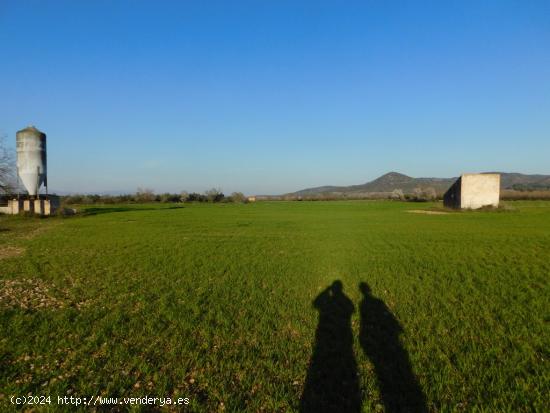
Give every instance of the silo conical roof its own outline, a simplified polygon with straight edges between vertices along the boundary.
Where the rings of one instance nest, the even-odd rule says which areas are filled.
[[[30,125],[25,128],[18,131],[17,134],[22,133],[30,133],[42,136],[45,136],[45,133],[44,133],[38,129],[33,125]]]

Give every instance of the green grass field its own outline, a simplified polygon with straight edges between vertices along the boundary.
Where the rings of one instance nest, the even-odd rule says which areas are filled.
[[[87,208],[87,215],[67,218],[31,219],[0,216],[0,408],[16,410],[9,399],[12,395],[138,396],[189,397],[190,403],[183,411],[365,411],[397,411],[407,405],[418,411],[545,411],[550,393],[550,288],[550,202],[516,202],[505,212],[468,212],[439,215],[415,214],[407,210],[431,208],[432,204],[344,201],[278,203],[108,206]],[[51,405],[48,409],[74,411],[75,407]],[[163,410],[183,410],[172,405]]]

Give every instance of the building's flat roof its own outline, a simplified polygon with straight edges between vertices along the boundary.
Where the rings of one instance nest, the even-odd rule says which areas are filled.
[[[460,176],[499,176],[499,178],[501,174],[499,173],[464,173]]]

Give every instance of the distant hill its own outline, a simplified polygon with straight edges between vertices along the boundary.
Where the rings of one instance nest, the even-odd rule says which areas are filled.
[[[415,178],[396,172],[390,172],[372,181],[360,185],[342,186],[324,186],[306,189],[295,192],[288,195],[301,196],[308,196],[324,194],[346,194],[369,193],[391,192],[394,190],[399,189],[406,193],[412,193],[415,188],[426,188],[431,187],[440,193],[445,192],[457,178]],[[517,173],[501,173],[501,189],[531,190],[542,189],[550,190],[550,175],[529,175]]]

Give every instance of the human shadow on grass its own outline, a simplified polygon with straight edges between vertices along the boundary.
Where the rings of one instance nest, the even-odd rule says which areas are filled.
[[[361,397],[357,366],[353,351],[353,337],[351,325],[351,317],[354,311],[354,306],[350,299],[343,293],[343,286],[341,281],[334,281],[334,283],[319,294],[313,302],[313,306],[319,311],[319,320],[315,338],[315,345],[307,374],[306,381],[300,404],[300,412],[304,413],[343,412],[361,412]]]
[[[403,330],[401,325],[382,300],[371,295],[370,287],[363,282],[358,286],[363,294],[363,298],[360,307],[361,322],[360,327],[360,343],[365,354],[373,363],[382,401],[386,412],[428,412],[424,394],[412,370],[408,354],[400,342],[399,337]]]

